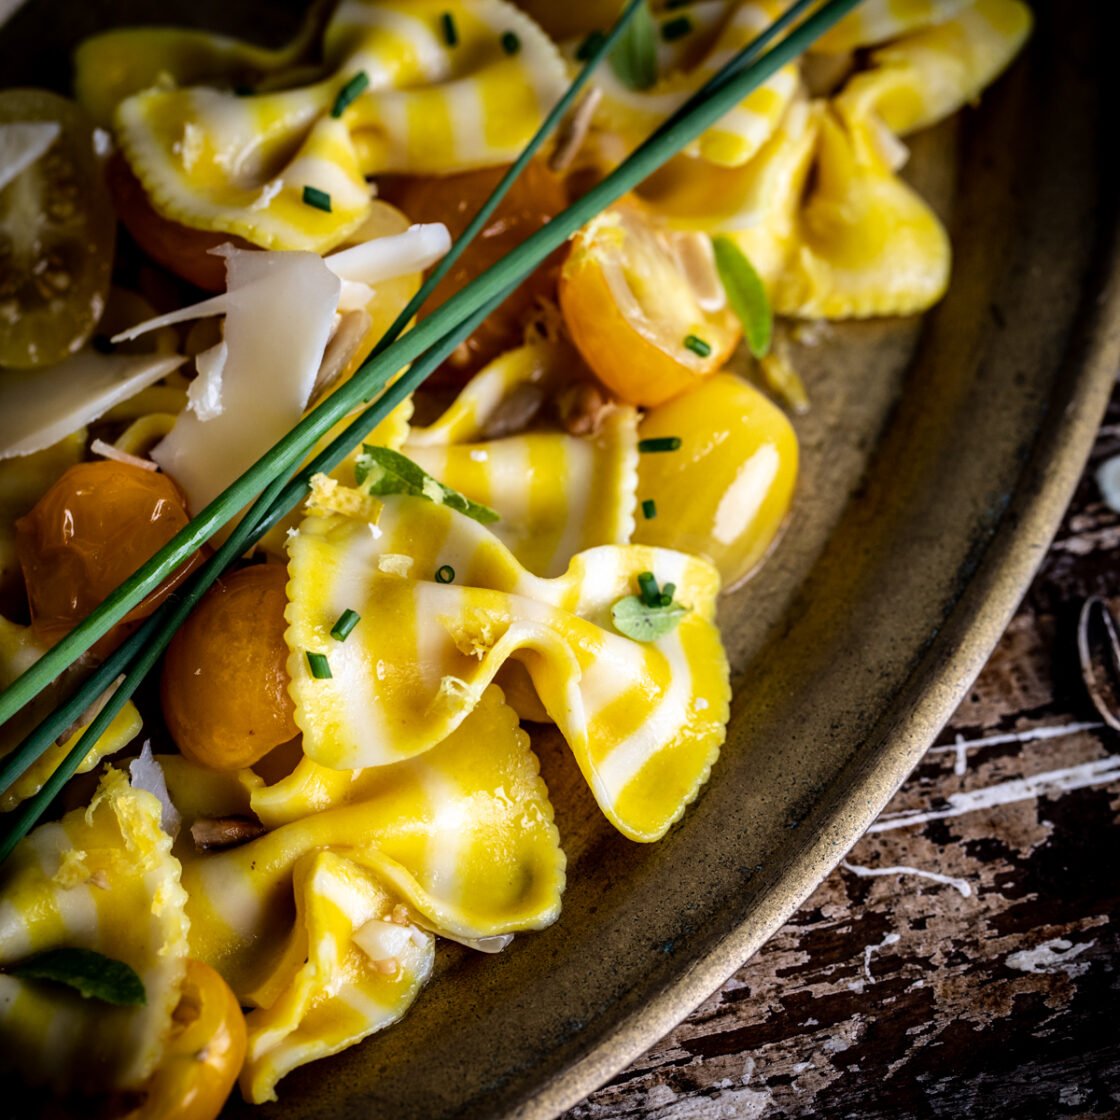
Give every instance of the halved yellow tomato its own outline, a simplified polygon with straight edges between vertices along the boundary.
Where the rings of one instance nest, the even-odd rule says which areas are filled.
[[[727,303],[706,236],[663,229],[636,207],[623,206],[599,215],[578,233],[561,273],[559,296],[565,323],[581,355],[601,381],[628,403],[656,407],[691,388],[723,367],[738,342],[742,329]]]
[[[181,997],[173,1016],[172,1032],[163,1059],[145,1086],[146,1096],[140,1107],[127,1115],[126,1120],[215,1120],[228,1097],[244,1062],[247,1043],[245,1020],[235,996],[222,977],[210,966],[193,959],[188,961]]]
[[[718,567],[726,589],[748,576],[773,544],[789,510],[798,470],[798,441],[787,416],[760,392],[733,374],[719,373],[690,392],[648,412],[639,427],[640,447],[666,449],[647,451],[640,456],[638,497],[641,505],[634,542],[676,549],[706,556]]]

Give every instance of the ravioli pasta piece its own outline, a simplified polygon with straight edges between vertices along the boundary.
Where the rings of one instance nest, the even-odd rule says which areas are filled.
[[[603,94],[595,118],[600,127],[620,135],[628,147],[636,147],[705,84],[731,57],[758,36],[780,14],[783,5],[775,0],[747,0],[730,6],[722,2],[697,3],[688,9],[689,33],[668,43],[659,32],[658,62],[661,78],[651,90],[635,90],[624,83],[605,60],[594,77]],[[724,167],[739,167],[754,155],[775,129],[798,86],[798,68],[793,62],[778,70],[685,150],[709,163]],[[656,16],[661,28],[681,18],[681,12],[670,10]],[[692,62],[698,42],[709,41],[700,61]]]
[[[602,543],[625,543],[634,530],[633,508],[637,484],[637,412],[631,408],[618,408],[605,419],[598,434],[583,438],[559,432],[532,432],[503,439],[438,448],[404,448],[405,452],[438,480],[497,511],[501,518],[491,529],[527,569],[545,576],[560,576],[576,553]]]
[[[794,247],[770,295],[775,313],[798,317],[831,319],[906,314],[924,310],[941,298],[948,284],[951,252],[947,234],[928,205],[892,171],[865,122],[844,122],[828,108],[821,111],[814,187],[797,213]],[[732,235],[750,257],[753,240],[749,232]]]
[[[414,926],[393,925],[390,918],[396,902],[361,865],[331,851],[313,851],[296,861],[292,874],[296,919],[289,944],[271,981],[279,990],[274,1002],[247,1015],[248,1051],[241,1078],[242,1093],[252,1104],[276,1099],[275,1083],[294,1068],[345,1049],[371,1034],[393,1024],[406,1012],[433,971],[434,937]],[[373,923],[384,928],[401,946],[379,966],[354,938]]]
[[[9,811],[26,799],[36,794],[73,748],[96,713],[91,712],[53,744],[0,795],[0,811]],[[47,652],[49,645],[38,640],[30,627],[20,626],[0,616],[0,689],[5,688]],[[23,740],[66,697],[66,683],[64,678],[54,682],[38,697],[0,727],[0,759],[10,754]],[[104,758],[114,754],[136,738],[142,728],[142,720],[136,708],[130,700],[121,709],[95,743],[91,744],[77,771],[82,774],[90,771]]]
[[[895,134],[904,135],[939,122],[972,101],[1007,67],[1029,36],[1033,18],[1029,8],[1018,0],[977,0],[950,20],[873,51],[870,68],[854,75],[834,102],[839,112],[850,120],[874,119],[881,122]]]
[[[820,108],[808,102],[802,90],[793,101],[777,129],[754,158],[741,167],[730,169],[713,168],[687,156],[673,159],[641,186],[642,195],[672,227],[714,233],[732,232],[769,289],[773,286],[797,242],[797,216],[816,151]]]
[[[266,822],[289,821],[240,847],[205,855],[180,847],[192,926],[191,953],[219,969],[245,1004],[272,1008],[290,973],[285,947],[293,921],[293,873],[298,860],[317,850],[330,850],[359,866],[412,909],[414,921],[434,932],[472,939],[549,926],[559,914],[565,862],[546,789],[527,738],[497,688],[492,688],[461,727],[425,755],[391,766],[346,773],[329,771],[305,759],[289,777],[267,788],[257,781],[251,803]],[[169,786],[173,799],[191,768],[168,768]],[[239,797],[231,779],[225,776],[226,798]]]
[[[603,546],[578,554],[564,575],[551,581],[531,575],[488,529],[444,506],[399,495],[360,503],[332,492],[316,494],[313,510],[290,543],[288,630],[290,688],[307,755],[326,767],[342,769],[384,765],[427,752],[463,722],[508,657],[523,662],[549,715],[563,733],[604,814],[629,838],[646,842],[661,837],[703,785],[724,737],[729,695],[727,663],[713,619],[719,579],[710,563],[680,553],[640,546]],[[651,643],[635,642],[613,631],[609,609],[619,599],[634,592],[639,572],[676,585],[676,599],[691,609],[677,629]],[[328,631],[348,607],[370,621],[338,644]],[[306,651],[327,652],[333,677],[317,680],[309,670]],[[439,583],[436,572],[452,569],[455,582]]]
[[[634,511],[637,482],[637,413],[630,407],[619,407],[607,415],[597,433],[583,438],[545,429],[486,440],[486,428],[500,407],[525,388],[540,395],[559,372],[562,351],[555,343],[535,342],[508,352],[477,373],[444,415],[428,429],[412,429],[402,451],[442,483],[497,511],[501,519],[490,528],[528,570],[544,576],[560,576],[576,553],[599,544],[628,542],[634,530]]]
[[[863,0],[859,5],[816,41],[812,46],[812,51],[822,53],[841,53],[900,37],[949,20],[971,4],[974,0]]]
[[[111,128],[115,108],[127,97],[153,87],[165,89],[195,85],[258,86],[264,78],[287,71],[309,52],[322,24],[321,4],[312,5],[297,37],[280,49],[272,50],[226,36],[193,29],[146,27],[116,29],[83,39],[74,52],[74,88],[76,98],[97,126]]]
[[[157,1065],[170,1030],[186,966],[188,924],[178,862],[170,855],[171,840],[160,827],[161,807],[154,795],[132,788],[121,771],[109,770],[88,808],[75,809],[58,822],[41,825],[17,846],[0,873],[0,966],[12,966],[48,949],[84,947],[125,962],[140,975],[147,999],[143,1006],[117,1007],[84,998],[69,989],[0,973],[0,1062],[28,1084],[49,1086],[58,1095],[137,1088]]]
[[[412,428],[408,435],[408,444],[412,449],[467,443],[486,438],[501,409],[517,394],[529,392],[541,400],[579,361],[570,349],[550,341],[540,340],[527,342],[496,357],[471,378],[444,412],[429,426]]]
[[[565,68],[554,45],[530,19],[504,0],[348,0],[340,5],[325,32],[324,53],[330,76],[303,87],[245,97],[203,87],[170,90],[150,89],[123,100],[116,112],[117,135],[129,163],[159,212],[188,226],[236,234],[267,248],[327,251],[362,223],[371,203],[366,177],[384,173],[443,174],[512,162],[565,87]],[[341,91],[359,71],[368,75],[369,87],[336,118],[330,114]],[[329,213],[304,202],[304,188],[310,186],[330,195]],[[519,49],[511,53],[502,44],[505,34],[514,33]]]

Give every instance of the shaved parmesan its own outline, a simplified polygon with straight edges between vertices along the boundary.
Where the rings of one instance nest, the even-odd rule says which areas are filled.
[[[91,454],[123,463],[148,471],[157,471],[158,467],[155,463],[117,448],[101,439],[97,438],[92,441],[89,447]]]
[[[145,740],[142,747],[141,755],[129,764],[129,772],[130,782],[133,788],[145,790],[155,796],[161,807],[161,827],[173,840],[177,837],[182,821],[181,815],[171,800],[162,767],[151,751],[150,741]]]
[[[195,410],[182,412],[170,433],[151,451],[151,457],[176,481],[187,497],[189,509],[196,514],[286,434],[304,415],[333,325],[341,283],[316,254],[307,252],[242,251],[226,248],[228,293],[180,312],[141,324],[126,335],[197,315],[225,313],[224,340],[200,364],[200,376],[206,380],[196,393],[206,419]],[[215,412],[212,391],[217,392],[220,408]]]
[[[489,954],[496,954],[502,952],[514,939],[514,934],[504,934],[472,939],[452,935],[440,929],[440,935],[446,938],[473,950]]]
[[[213,419],[223,412],[222,389],[222,379],[228,355],[228,345],[224,340],[216,345],[198,354],[195,360],[197,375],[187,389],[187,407],[203,422]]]
[[[449,230],[441,223],[412,225],[403,233],[376,238],[327,256],[324,262],[341,280],[369,286],[398,277],[423,271],[446,254],[451,244]]]
[[[116,405],[158,381],[179,367],[186,359],[178,355],[102,355],[88,348],[49,368],[32,371],[0,371],[0,395],[5,405],[0,412],[0,459],[28,455],[46,448],[92,422]]]
[[[379,919],[372,919],[353,932],[353,942],[374,962],[398,959],[411,940],[410,927]]]
[[[59,136],[62,127],[55,121],[38,121],[34,122],[17,122],[0,125],[0,190],[43,156]]]

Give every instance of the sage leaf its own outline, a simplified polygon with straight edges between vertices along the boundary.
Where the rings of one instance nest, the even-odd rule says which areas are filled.
[[[458,491],[441,483],[405,455],[387,448],[373,445],[364,445],[356,464],[356,477],[359,485],[372,495],[404,494],[424,498],[436,504],[445,505],[485,525],[499,520],[499,514],[489,507],[473,501]]]
[[[82,996],[117,1006],[137,1006],[146,1004],[146,994],[142,980],[133,968],[125,963],[92,950],[77,948],[61,948],[42,953],[8,969],[10,975],[32,980],[45,980],[65,985],[79,992]]]
[[[657,40],[657,29],[647,1],[643,2],[623,30],[609,57],[611,67],[618,79],[630,89],[641,91],[651,88],[658,81]]]
[[[716,267],[731,307],[741,322],[748,347],[757,360],[769,354],[773,333],[773,314],[762,280],[746,256],[730,238],[720,235],[712,238]]]
[[[640,596],[632,595],[621,599],[613,605],[611,611],[613,624],[618,632],[636,641],[651,642],[671,632],[688,612],[688,608],[674,601],[665,606],[647,604]]]

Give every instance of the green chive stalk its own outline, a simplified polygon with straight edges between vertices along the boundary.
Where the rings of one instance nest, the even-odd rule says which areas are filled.
[[[504,290],[518,283],[590,218],[630,191],[665,161],[717,121],[751,91],[798,55],[861,0],[830,0],[768,53],[760,56],[759,40],[772,41],[807,4],[800,3],[746,49],[754,58],[749,64],[734,59],[701,93],[665,123],[618,168],[581,198],[397,341],[375,350],[349,381],[313,411],[210,504],[179,534],[118,588],[90,616],[0,695],[0,723],[14,714],[123,617],[142,598],[254,498],[268,495],[273,500],[290,487],[283,481],[316,442],[359,403],[370,399],[401,368],[424,353],[480,307],[498,302]],[[34,802],[52,787],[51,798],[84,757],[77,744],[73,767],[69,756]],[[585,69],[591,71],[610,47],[608,37],[591,56]],[[419,381],[406,374],[393,387],[413,386]],[[276,509],[265,518],[274,524],[284,513]],[[146,673],[155,660],[142,654]],[[236,530],[230,541],[242,537]]]

